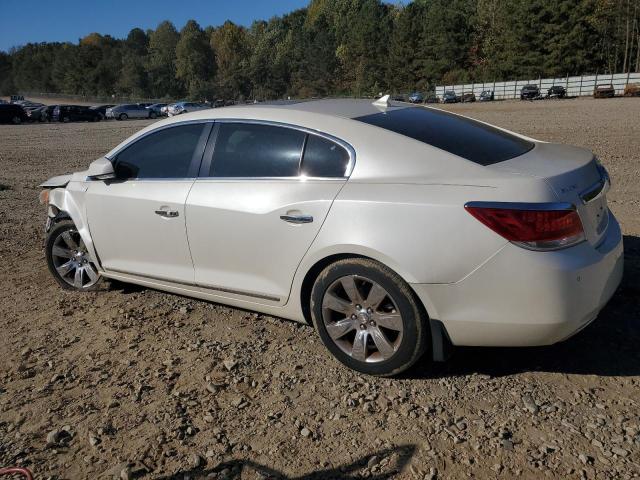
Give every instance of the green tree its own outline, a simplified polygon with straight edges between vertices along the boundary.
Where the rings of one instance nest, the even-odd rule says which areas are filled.
[[[149,51],[146,62],[145,67],[148,77],[149,87],[148,91],[154,98],[173,97],[181,96],[184,91],[184,86],[176,79],[176,47],[179,40],[179,34],[172,23],[168,21],[163,21],[149,36]]]
[[[246,29],[227,20],[223,25],[213,31],[210,40],[210,44],[215,55],[217,71],[216,80],[216,85],[222,95],[226,98],[234,98],[238,96],[247,97],[250,92],[250,83],[248,78],[250,59],[249,39]]]
[[[176,77],[183,82],[190,97],[197,99],[204,97],[212,98],[213,92],[213,77],[215,70],[215,63],[214,56],[205,33],[194,20],[189,20],[180,33],[180,38],[176,47]]]

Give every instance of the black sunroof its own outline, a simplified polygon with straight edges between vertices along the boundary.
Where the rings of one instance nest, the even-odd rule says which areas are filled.
[[[401,134],[456,155],[478,164],[486,166],[507,160],[523,154],[532,149],[534,145],[530,142],[491,126],[437,109],[417,107],[393,109],[394,110],[353,118],[356,120]]]

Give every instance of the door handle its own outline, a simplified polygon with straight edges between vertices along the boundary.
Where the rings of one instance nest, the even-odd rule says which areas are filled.
[[[281,215],[279,218],[289,223],[296,224],[302,224],[309,223],[313,222],[313,216],[304,214],[298,214],[294,215]]]
[[[155,213],[156,214],[162,217],[168,218],[172,218],[180,216],[178,211],[166,210],[156,210]]]

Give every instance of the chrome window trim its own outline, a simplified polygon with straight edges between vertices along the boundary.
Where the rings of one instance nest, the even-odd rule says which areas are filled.
[[[345,149],[349,155],[349,161],[345,170],[345,174],[340,177],[313,177],[318,178],[334,180],[338,179],[344,181],[350,177],[355,166],[356,156],[355,150],[348,142],[329,134],[310,128],[278,121],[250,119],[232,118],[223,118],[212,120],[216,123],[230,123],[253,124],[287,128],[322,137],[339,145]],[[280,179],[297,180],[306,179],[310,178],[302,175],[287,177],[222,177],[200,176],[199,179],[212,179],[216,180],[225,179],[240,179],[244,180],[269,179]],[[301,154],[301,158],[304,153],[305,140]],[[216,152],[214,148],[212,153]]]
[[[150,135],[166,129],[191,124],[197,124],[199,123],[204,124],[208,123],[212,123],[216,120],[210,119],[199,119],[197,120],[187,120],[185,121],[172,123],[165,125],[160,126],[149,131],[137,137],[124,145],[116,151],[111,151],[104,155],[104,157],[111,161],[119,154],[124,150],[138,141]]]
[[[464,207],[477,208],[502,209],[527,210],[547,211],[560,210],[575,211],[576,207],[574,204],[566,202],[544,202],[540,203],[526,202],[503,202],[481,201],[473,201],[465,203]]]
[[[207,128],[213,122],[209,120],[189,120],[182,122],[178,122],[156,128],[136,138],[121,148],[111,157],[104,157],[113,164],[117,160],[117,156],[122,152],[139,141],[148,136],[170,128],[202,123],[203,127],[201,137],[196,148],[202,147],[202,152],[199,154],[200,158],[199,162],[196,162],[195,158],[192,159],[192,164],[195,162],[199,164],[194,172],[194,175],[190,177],[176,177],[154,178],[141,178],[137,177],[118,180],[114,180],[114,183],[136,182],[154,182],[179,181],[184,182],[188,181],[193,182],[197,178],[202,160],[206,150],[213,127]],[[190,170],[195,166],[191,164],[189,168]],[[196,156],[196,150],[193,155]]]

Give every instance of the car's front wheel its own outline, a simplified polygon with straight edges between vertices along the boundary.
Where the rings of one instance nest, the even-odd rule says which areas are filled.
[[[362,373],[381,376],[389,376],[397,374],[412,366],[424,352],[429,337],[428,320],[415,295],[401,277],[384,265],[370,259],[352,258],[338,261],[326,267],[316,279],[311,295],[311,313],[314,324],[324,344],[337,359],[347,366]]]
[[[12,119],[12,123],[17,125],[22,123],[22,121],[21,117],[17,116],[14,116]]]
[[[64,220],[55,224],[51,229],[46,240],[45,251],[48,267],[57,282],[65,289],[86,291],[96,288],[101,281],[101,277],[96,267],[91,261],[84,243],[73,222],[69,220]]]
[[[126,120],[128,119],[128,115],[124,113],[123,113],[118,116],[119,121],[120,120]]]

